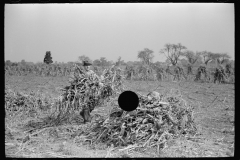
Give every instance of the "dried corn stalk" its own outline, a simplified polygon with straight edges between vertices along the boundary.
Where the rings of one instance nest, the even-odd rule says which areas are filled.
[[[130,112],[123,111],[117,105],[113,108],[108,118],[105,119],[103,118],[93,122],[95,125],[89,128],[83,134],[87,139],[91,139],[92,143],[101,142],[109,144],[114,144],[114,146],[125,146],[133,144],[137,144],[142,147],[152,147],[158,145],[164,146],[167,141],[171,138],[175,138],[181,135],[194,134],[196,133],[196,127],[193,119],[192,112],[192,107],[187,105],[180,95],[166,95],[159,99],[149,99],[148,96],[145,96],[138,93],[140,99],[140,103],[138,108],[134,111]]]

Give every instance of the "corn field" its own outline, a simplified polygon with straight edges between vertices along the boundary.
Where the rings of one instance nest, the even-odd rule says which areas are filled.
[[[103,143],[109,145],[114,144],[114,147],[125,147],[132,144],[137,144],[139,148],[147,148],[157,146],[158,150],[163,149],[166,145],[167,141],[182,135],[195,135],[197,130],[192,113],[192,106],[187,104],[182,98],[179,90],[172,90],[171,93],[157,97],[152,97],[149,93],[147,96],[137,93],[140,98],[140,102],[139,107],[136,111],[130,112],[123,111],[120,107],[116,105],[117,98],[124,90],[128,90],[123,84],[123,78],[121,69],[117,69],[113,67],[104,70],[101,75],[103,86],[99,86],[94,80],[86,76],[77,65],[72,69],[79,73],[69,79],[70,84],[62,89],[62,93],[58,98],[50,99],[39,94],[34,93],[26,94],[13,91],[7,88],[5,91],[5,111],[8,124],[12,124],[19,116],[23,119],[24,116],[33,119],[25,123],[21,128],[25,134],[24,143],[32,139],[36,135],[44,131],[48,128],[62,126],[67,124],[71,124],[75,121],[74,116],[78,112],[84,108],[88,108],[91,112],[96,107],[107,103],[111,104],[112,108],[107,118],[99,115],[97,119],[91,121],[90,115],[85,115],[80,111],[80,115],[89,118],[92,125],[79,134],[77,138],[82,141],[91,140],[92,144]],[[21,147],[16,154],[22,150]],[[45,110],[45,116],[43,113]]]
[[[67,141],[71,141],[75,145],[83,144],[88,142],[92,147],[100,144],[108,147],[112,146],[116,150],[144,150],[156,148],[158,155],[167,148],[170,142],[182,137],[194,137],[199,133],[194,114],[194,107],[185,100],[180,90],[176,89],[166,89],[166,92],[159,93],[157,92],[151,92],[146,95],[135,91],[139,98],[139,105],[137,109],[131,112],[124,111],[118,106],[117,99],[120,93],[126,90],[132,90],[131,87],[125,87],[124,79],[131,79],[135,81],[136,77],[142,80],[151,80],[151,75],[155,75],[160,74],[160,81],[167,80],[169,74],[176,80],[187,80],[183,69],[171,67],[168,72],[167,70],[160,68],[153,69],[141,67],[132,67],[128,70],[122,70],[113,66],[105,69],[94,67],[95,72],[97,72],[101,78],[102,86],[93,79],[87,77],[78,65],[70,66],[71,75],[69,79],[69,84],[61,89],[61,94],[57,97],[49,97],[37,92],[26,93],[13,91],[11,88],[6,87],[5,92],[5,136],[11,139],[12,135],[17,132],[21,133],[20,144],[8,139],[5,146],[15,145],[17,149],[12,153],[8,153],[8,156],[12,157],[27,150],[34,150],[30,144],[34,142],[52,144],[48,138],[55,134],[57,138],[61,137],[68,136]],[[212,74],[213,80],[222,83],[224,76],[228,76],[232,74],[231,70],[223,74],[222,70],[216,69]],[[209,76],[207,67],[199,67],[197,70],[197,82]],[[109,108],[109,111],[104,114],[99,114],[97,110],[102,107]],[[20,74],[32,74],[20,68],[22,67],[10,66],[18,68]],[[89,116],[82,112],[83,108],[89,108]],[[109,151],[106,157],[114,156],[114,152]],[[42,67],[48,69],[53,66],[48,66],[43,64]],[[51,74],[41,74],[38,76],[51,76]],[[88,119],[90,123],[85,123],[85,119]],[[67,157],[64,155],[56,155],[59,157]],[[76,71],[79,74],[71,74]],[[73,158],[73,156],[68,156],[68,158]],[[65,76],[57,74],[56,76]]]
[[[32,75],[46,77],[50,77],[65,76],[69,76],[70,74],[73,70],[73,63],[71,64],[60,64],[54,65],[56,64],[49,64],[49,65],[42,63],[38,63],[40,64],[28,65],[5,65],[5,74],[8,75],[23,76],[28,75]],[[102,68],[98,67],[94,67],[93,70],[99,75],[103,70]]]
[[[217,83],[234,83],[234,73],[234,68],[228,64],[225,67],[207,68],[204,66],[195,67],[194,69],[189,67],[190,66],[185,67],[175,66],[168,67],[154,66],[126,66],[123,72],[126,80],[149,81],[193,81],[198,82]],[[31,65],[5,65],[5,75],[12,75],[19,76],[32,75],[46,77],[54,77],[69,76],[73,69],[73,64],[56,64],[58,65],[52,64],[48,65],[43,63]],[[93,71],[99,75],[103,72],[104,68],[96,66],[93,66]]]

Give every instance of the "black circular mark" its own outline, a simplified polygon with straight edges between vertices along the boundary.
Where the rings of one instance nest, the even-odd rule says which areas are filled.
[[[126,111],[132,111],[136,109],[138,107],[139,103],[139,99],[137,94],[131,91],[125,91],[121,93],[118,99],[118,103],[121,108],[122,109]]]

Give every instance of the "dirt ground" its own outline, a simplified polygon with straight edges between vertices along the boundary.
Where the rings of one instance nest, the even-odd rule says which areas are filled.
[[[129,150],[125,150],[121,151],[116,149],[108,148],[103,144],[100,144],[94,147],[84,143],[76,136],[74,137],[72,133],[85,127],[88,127],[89,124],[82,124],[81,122],[72,125],[72,130],[68,131],[64,130],[64,126],[57,128],[50,128],[46,129],[46,133],[42,132],[26,143],[22,143],[25,137],[24,132],[20,129],[19,124],[15,126],[12,120],[10,124],[8,119],[5,119],[5,156],[10,157],[21,158],[19,157],[31,158],[35,157],[39,158],[62,157],[68,158],[81,157],[124,157],[124,155],[128,155],[130,157],[230,157],[234,156],[235,132],[235,86],[232,84],[218,84],[206,83],[184,82],[157,82],[135,81],[127,81],[123,83],[134,91],[145,94],[156,89],[160,93],[166,93],[173,89],[178,89],[181,93],[183,99],[194,107],[194,116],[198,130],[198,134],[194,137],[182,137],[172,140],[167,143],[167,147],[162,150],[157,155],[157,148],[151,148],[144,150],[136,149],[131,151]],[[58,97],[61,93],[59,89],[67,85],[68,81],[68,77],[47,77],[25,76],[7,76],[5,79],[5,87],[8,87],[16,91],[27,92],[32,91],[42,93],[49,97]],[[96,114],[106,115],[111,108],[111,106],[103,106],[95,109],[92,113],[92,115]],[[17,116],[15,119],[16,123],[26,121],[23,119],[19,120]]]

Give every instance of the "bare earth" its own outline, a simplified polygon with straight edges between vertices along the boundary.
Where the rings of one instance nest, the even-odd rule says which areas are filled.
[[[49,128],[37,135],[29,141],[23,144],[23,138],[27,138],[24,134],[20,127],[19,119],[16,118],[16,124],[12,123],[10,124],[7,118],[5,121],[5,153],[7,157],[43,158],[60,157],[72,158],[77,157],[121,157],[126,154],[130,157],[230,157],[234,156],[235,130],[235,86],[231,84],[193,83],[195,82],[161,82],[130,81],[123,83],[133,90],[140,93],[145,94],[159,86],[157,90],[160,93],[164,93],[172,89],[176,89],[180,90],[183,98],[190,104],[194,105],[194,115],[198,130],[198,134],[193,138],[182,137],[168,142],[167,147],[162,150],[158,156],[157,152],[157,148],[151,148],[144,150],[135,150],[129,151],[125,150],[121,151],[114,149],[107,148],[103,143],[96,146],[91,146],[87,143],[83,143],[78,136],[73,136],[75,131],[80,129],[82,127],[88,127],[88,124],[83,124],[81,123],[72,125],[72,130],[67,131],[64,126],[56,128]],[[17,91],[25,92],[34,91],[38,91],[50,97],[58,97],[61,93],[59,88],[68,85],[68,77],[55,77],[17,76],[7,76],[5,79],[5,86]],[[105,116],[112,106],[103,106],[95,109],[92,113],[93,116],[96,113],[103,115],[104,113]],[[21,122],[27,121],[24,118]]]

